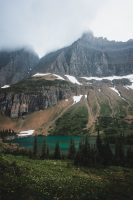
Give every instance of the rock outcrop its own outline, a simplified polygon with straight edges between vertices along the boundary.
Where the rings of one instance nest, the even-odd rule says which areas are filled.
[[[60,81],[56,81],[55,86],[53,81],[51,84],[51,81],[47,81],[47,87],[46,85],[46,81],[40,85],[40,82],[38,85],[38,82],[34,81],[34,86],[32,82],[32,90],[28,85],[28,83],[31,84],[29,80],[27,84],[26,83],[27,90],[25,90],[25,89],[21,83],[20,83],[19,87],[21,87],[22,91],[19,91],[16,84],[17,87],[13,87],[6,89],[2,90],[1,88],[0,93],[0,112],[3,114],[12,118],[17,118],[19,117],[35,111],[43,110],[49,107],[56,105],[58,101],[59,101],[70,98],[74,93],[75,95],[77,91],[76,86],[71,86],[71,84],[67,83],[68,82],[61,84]]]
[[[133,40],[130,40],[126,42],[121,42],[109,41],[105,38],[98,38],[94,37],[91,33],[85,33],[80,39],[75,42],[70,46],[51,53],[47,55],[42,58],[37,66],[33,71],[34,73],[39,72],[50,72],[60,74],[68,74],[76,76],[99,76],[124,75],[132,73],[133,73]]]
[[[21,80],[30,76],[33,69],[38,63],[39,62],[39,58],[36,53],[33,52],[33,51],[23,48],[23,49],[11,51],[0,51],[0,86],[6,85],[9,84],[9,85],[17,82]]]

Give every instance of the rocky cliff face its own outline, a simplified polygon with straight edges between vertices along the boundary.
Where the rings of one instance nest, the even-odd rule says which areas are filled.
[[[33,52],[31,50],[23,49],[19,49],[21,50],[7,51],[1,51],[0,54],[0,86],[2,86],[8,84],[12,84],[17,82],[21,80],[30,76],[31,74],[32,69],[37,65],[39,61],[39,57]]]
[[[61,84],[60,81],[56,81],[56,83],[49,81],[41,81],[41,84],[35,81],[28,81],[25,86],[26,86],[26,89],[22,83],[19,84],[19,87],[17,85],[8,89],[0,90],[0,112],[3,114],[12,118],[17,118],[19,117],[35,111],[43,110],[49,107],[56,105],[58,101],[59,101],[70,98],[71,96],[77,92],[76,86],[71,86],[71,84],[65,83]],[[20,86],[22,90],[19,90],[19,88]]]
[[[130,40],[126,42],[121,42],[109,41],[105,38],[98,38],[94,37],[91,33],[85,33],[81,38],[75,42],[70,46],[51,53],[47,55],[42,58],[37,66],[33,71],[36,72],[49,72],[61,74],[70,74],[76,76],[101,76],[120,75],[124,75],[128,74],[133,73],[133,40]]]

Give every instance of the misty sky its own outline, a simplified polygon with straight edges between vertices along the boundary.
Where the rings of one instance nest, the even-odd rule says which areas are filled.
[[[133,0],[0,0],[0,49],[5,48],[12,48],[24,46],[30,46],[41,56],[48,52],[64,46],[68,45],[74,41],[81,36],[84,31],[92,30],[95,36],[101,36],[106,37],[111,40],[120,40],[125,41],[133,37],[133,25],[132,21],[133,17]]]

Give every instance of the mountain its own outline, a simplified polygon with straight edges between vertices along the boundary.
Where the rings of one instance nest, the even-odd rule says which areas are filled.
[[[133,61],[133,41],[123,42],[108,41],[107,39],[94,37],[91,33],[86,33],[78,40],[70,46],[51,53],[45,56],[39,60],[37,56],[33,53],[25,51],[24,49],[13,53],[15,62],[11,62],[10,56],[5,57],[10,53],[2,55],[3,59],[0,70],[8,68],[9,70],[11,78],[7,80],[11,83],[16,83],[9,86],[0,88],[0,129],[5,129],[7,128],[16,130],[18,132],[31,129],[44,134],[62,134],[66,135],[70,134],[79,135],[87,133],[95,134],[97,129],[97,124],[100,123],[101,131],[112,133],[120,133],[120,128],[129,134],[133,127]],[[6,79],[8,74],[4,71]],[[22,61],[20,66],[18,60]],[[15,66],[16,71],[13,70]],[[32,66],[28,63],[32,63]]]
[[[120,121],[118,126],[127,127],[128,131],[132,130],[133,110],[133,83],[133,75],[129,75],[122,77],[118,76],[101,78],[86,77],[77,79],[73,76],[61,76],[51,73],[37,74],[28,79],[26,79],[7,88],[0,88],[0,129],[10,128],[17,131],[32,130],[40,131],[44,134],[75,134],[73,135],[89,133],[95,134],[96,122],[100,119],[104,129],[109,128],[111,133],[114,128],[116,133],[118,124],[117,124],[116,120]]]
[[[21,49],[9,51],[8,50],[0,51],[0,86],[3,86],[9,84],[9,85],[17,82],[21,80],[30,76],[31,74],[32,69],[38,64],[39,60],[39,58],[35,52],[26,48],[23,48]]]
[[[126,42],[109,41],[105,38],[99,37],[100,38],[94,37],[92,33],[86,33],[82,35],[83,36],[71,45],[67,47],[48,54],[40,59],[39,63],[33,71],[34,73],[41,72],[50,72],[65,75],[63,74],[68,74],[76,76],[99,76],[99,77],[103,76],[120,75],[124,75],[133,73],[133,39]]]

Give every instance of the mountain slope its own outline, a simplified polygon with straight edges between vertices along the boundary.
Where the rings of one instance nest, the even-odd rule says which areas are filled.
[[[11,51],[0,51],[0,86],[6,85],[9,84],[9,85],[17,82],[21,80],[30,76],[31,74],[32,69],[37,65],[39,61],[39,56],[38,58],[37,54],[30,50],[24,48],[22,49]]]
[[[126,42],[121,42],[109,41],[105,38],[98,38],[94,37],[91,33],[86,33],[78,40],[71,45],[67,47],[51,53],[45,56],[41,59],[39,63],[33,71],[33,73],[40,72],[50,72],[65,75],[63,74],[68,74],[76,76],[101,76],[120,75],[131,74],[133,71],[133,41],[131,40],[130,40]]]
[[[104,121],[107,118],[113,119],[117,118],[118,119],[122,118],[124,121],[131,120],[132,124],[133,114],[133,91],[131,83],[129,79],[124,79],[122,76],[122,79],[102,80],[91,79],[89,80],[79,78],[80,84],[76,84],[71,82],[64,76],[64,78],[55,74],[39,74],[28,79],[22,81],[16,84],[12,85],[8,88],[0,89],[0,129],[8,128],[13,129],[17,131],[26,130],[32,129],[37,131],[41,130],[43,134],[53,133],[51,134],[82,134],[90,132],[90,133],[95,134],[96,130],[95,129],[97,120],[101,117]]]

